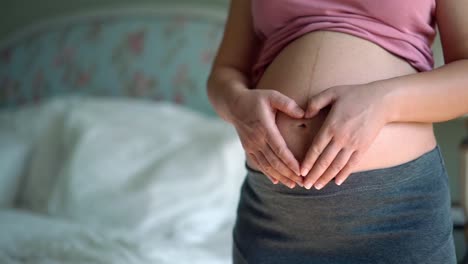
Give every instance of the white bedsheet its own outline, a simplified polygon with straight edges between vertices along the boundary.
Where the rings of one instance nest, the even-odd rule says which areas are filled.
[[[245,176],[244,153],[233,127],[219,119],[206,117],[176,105],[160,102],[147,102],[128,99],[103,99],[76,97],[55,99],[42,105],[20,109],[14,112],[0,111],[0,135],[14,135],[21,149],[28,149],[28,158],[17,162],[22,168],[16,177],[22,177],[13,182],[10,175],[0,175],[0,180],[8,178],[8,183],[21,181],[20,187],[13,185],[9,189],[15,188],[21,210],[5,207],[0,210],[0,263],[142,263],[213,264],[230,263],[231,235],[240,186]]]

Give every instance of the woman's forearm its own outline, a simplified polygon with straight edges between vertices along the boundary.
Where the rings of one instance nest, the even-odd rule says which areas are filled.
[[[227,122],[232,123],[233,118],[232,111],[236,106],[238,96],[249,89],[248,85],[249,83],[248,78],[241,72],[233,68],[225,67],[216,67],[211,73],[207,81],[207,91],[208,97],[216,112],[221,118]]]
[[[386,90],[386,106],[388,106],[388,122],[441,122],[450,120],[461,116],[468,113],[468,60],[458,60],[428,72],[422,72],[373,82],[375,86]]]

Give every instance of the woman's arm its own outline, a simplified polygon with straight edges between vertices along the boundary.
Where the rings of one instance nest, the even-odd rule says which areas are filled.
[[[253,59],[258,51],[260,44],[254,33],[252,21],[250,15],[250,0],[235,0],[231,2],[222,40],[213,63],[210,75],[207,81],[207,93],[210,101],[218,115],[226,121],[232,123],[232,118],[231,111],[237,104],[237,99],[239,94],[246,91],[250,88],[249,78],[249,74]]]
[[[295,118],[303,118],[304,112],[294,100],[274,90],[263,90],[250,89],[250,70],[259,49],[260,44],[255,34],[251,15],[250,0],[232,0],[223,37],[207,82],[207,91],[209,99],[218,115],[235,127],[243,147],[257,165],[270,179],[275,185],[279,181],[291,188],[295,188],[295,182],[302,186],[302,179],[299,175],[299,163],[287,146],[276,125],[275,119],[277,111],[281,111]]]
[[[319,190],[335,177],[335,183],[339,185],[347,178],[362,156],[372,143],[383,126],[390,122],[439,122],[449,120],[468,113],[468,15],[468,2],[460,0],[437,0],[436,17],[439,27],[446,65],[428,72],[418,73],[382,80],[360,85],[348,85],[331,87],[311,98],[308,104],[305,117],[309,118],[325,107],[332,105],[330,111],[308,150],[301,166],[301,174],[305,176],[304,186],[309,189],[314,185]]]
[[[456,0],[438,0],[437,4],[436,15],[444,55],[445,65],[431,71],[383,80],[375,82],[375,87],[383,87],[388,93],[388,121],[393,122],[440,122],[450,120],[468,113],[468,1]]]

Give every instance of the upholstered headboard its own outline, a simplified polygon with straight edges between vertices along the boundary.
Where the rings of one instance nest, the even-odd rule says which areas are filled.
[[[181,5],[175,6],[137,7],[100,10],[64,17],[51,19],[22,30],[0,43],[0,108],[10,108],[30,103],[36,103],[49,97],[67,94],[80,94],[100,96],[126,96],[157,100],[173,101],[208,114],[215,114],[206,96],[206,82],[213,58],[222,36],[226,14],[224,9]]]

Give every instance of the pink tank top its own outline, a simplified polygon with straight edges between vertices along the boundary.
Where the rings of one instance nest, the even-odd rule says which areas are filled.
[[[255,87],[266,68],[281,50],[293,40],[309,32],[317,30],[325,30],[343,32],[368,40],[401,57],[407,61],[418,71],[427,71],[432,69],[434,64],[431,46],[435,36],[435,0],[315,0],[251,0],[253,21],[255,32],[263,42],[262,47],[252,69],[252,80]]]

